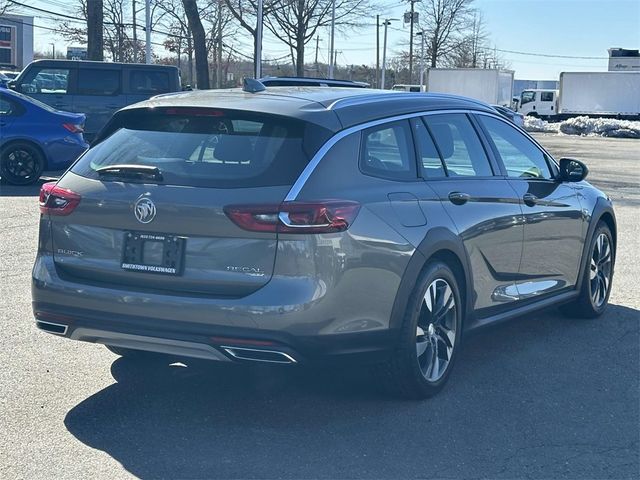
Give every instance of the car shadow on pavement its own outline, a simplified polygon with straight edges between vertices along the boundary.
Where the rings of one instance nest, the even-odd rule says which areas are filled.
[[[565,319],[554,309],[483,330],[469,337],[448,385],[438,396],[423,402],[402,401],[385,394],[377,385],[375,369],[366,374],[360,369],[325,369],[221,366],[200,361],[169,365],[165,360],[139,363],[119,357],[110,369],[116,383],[89,397],[69,411],[64,421],[68,431],[84,444],[107,453],[139,478],[315,478],[516,477],[631,478],[638,470],[638,443],[640,355],[639,310],[611,304],[603,317],[595,320]]]

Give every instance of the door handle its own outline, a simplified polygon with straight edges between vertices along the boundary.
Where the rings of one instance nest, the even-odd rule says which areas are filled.
[[[466,203],[471,198],[469,194],[461,192],[452,192],[450,193],[449,193],[448,197],[451,202],[452,203],[456,205],[462,205]]]
[[[526,205],[531,207],[535,206],[538,202],[538,197],[530,193],[526,193],[523,197],[523,200]]]

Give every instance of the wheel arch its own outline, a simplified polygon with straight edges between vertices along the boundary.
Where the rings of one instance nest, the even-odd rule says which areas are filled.
[[[613,251],[614,255],[614,270],[615,268],[615,259],[617,251],[617,225],[615,215],[611,201],[607,198],[603,197],[598,197],[592,213],[584,243],[580,266],[580,273],[576,283],[577,289],[581,288],[583,282],[583,278],[586,272],[590,254],[590,246],[597,226],[601,221],[605,222],[611,231],[614,247]]]
[[[451,268],[458,282],[464,309],[463,319],[472,312],[473,298],[473,287],[469,259],[461,239],[456,234],[445,228],[437,228],[429,232],[416,250],[404,272],[394,303],[390,323],[390,328],[400,328],[404,319],[406,306],[420,276],[429,262],[435,260],[441,261]]]

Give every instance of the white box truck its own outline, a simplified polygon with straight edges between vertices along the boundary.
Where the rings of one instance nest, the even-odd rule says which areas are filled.
[[[427,71],[426,82],[428,92],[443,93],[465,96],[495,105],[510,107],[512,103],[514,72],[506,70],[467,68],[432,68]]]
[[[640,119],[640,72],[564,72],[560,74],[559,90],[533,89],[524,90],[521,94],[517,107],[517,111],[524,115],[536,116],[547,120],[562,120],[577,116],[582,116],[633,119]]]

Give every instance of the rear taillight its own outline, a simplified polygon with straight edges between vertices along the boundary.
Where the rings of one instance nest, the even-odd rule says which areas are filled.
[[[81,196],[70,190],[56,186],[56,182],[50,182],[42,185],[39,200],[39,205],[41,213],[46,214],[62,216],[69,215],[77,206],[80,202]]]
[[[330,233],[346,231],[355,219],[360,207],[357,202],[332,200],[319,202],[286,202],[279,205],[234,205],[225,207],[224,211],[229,218],[240,227],[246,230],[258,232],[301,233]]]
[[[62,126],[68,131],[72,133],[83,133],[84,130],[83,125],[76,124],[70,123],[63,123]]]

